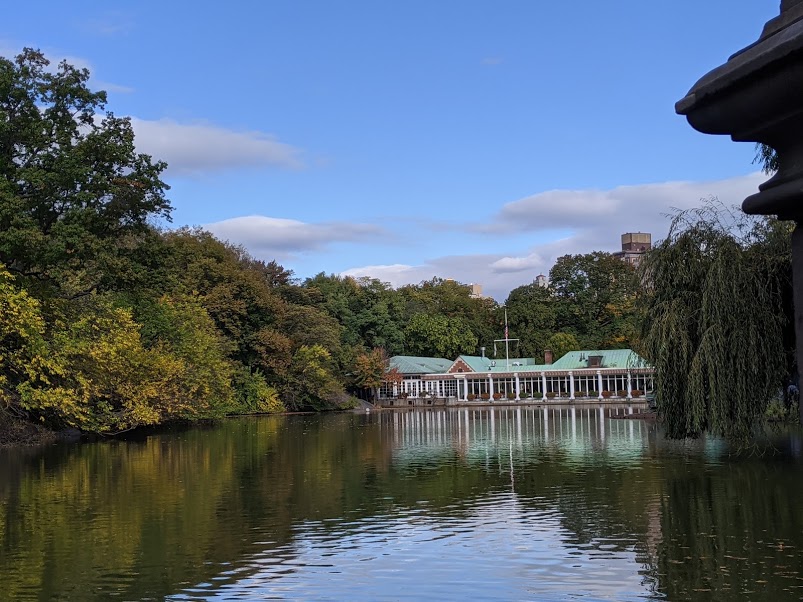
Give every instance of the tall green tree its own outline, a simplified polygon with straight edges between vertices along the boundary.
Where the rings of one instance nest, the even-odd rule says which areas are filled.
[[[472,298],[470,287],[453,280],[436,277],[415,285],[409,285],[399,288],[398,292],[404,304],[405,328],[409,327],[412,320],[419,314],[439,315],[445,318],[456,320],[455,323],[463,325],[483,344],[489,345],[493,339],[501,337],[503,318],[497,311],[498,305],[492,298]],[[411,343],[407,341],[406,352],[412,353]]]
[[[550,290],[534,283],[513,289],[505,302],[508,314],[510,337],[520,338],[520,355],[524,357],[543,358],[543,350],[549,347],[548,340],[557,327],[557,300]]]
[[[10,272],[53,284],[63,296],[81,295],[103,285],[104,277],[125,261],[140,236],[149,229],[148,219],[169,219],[171,207],[164,194],[168,187],[160,178],[166,165],[135,151],[133,130],[129,118],[119,118],[105,111],[106,94],[88,89],[89,72],[63,62],[51,71],[48,60],[38,51],[26,49],[13,60],[0,57],[0,260]]]
[[[451,359],[463,354],[475,354],[478,346],[478,340],[467,324],[461,318],[420,313],[414,316],[410,321],[405,331],[407,343],[407,348],[412,355],[439,357]]]
[[[398,294],[387,284],[376,279],[344,277],[320,273],[314,277],[306,280],[304,286],[310,293],[310,298],[315,305],[324,310],[343,327],[342,338],[343,345],[347,347],[383,348],[392,354],[402,353],[404,342],[402,319],[402,308]]]
[[[609,253],[597,251],[593,253],[561,256],[550,271],[550,288],[556,299],[557,327],[560,331],[574,334],[582,346],[587,348],[626,347],[632,346],[636,333],[634,302],[640,286],[640,281],[633,267]]]

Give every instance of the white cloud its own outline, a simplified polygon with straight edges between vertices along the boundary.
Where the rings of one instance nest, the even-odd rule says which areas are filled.
[[[243,246],[256,256],[267,259],[284,259],[297,254],[323,250],[334,243],[349,242],[370,242],[386,235],[380,227],[368,224],[332,222],[314,224],[296,220],[254,215],[229,219],[203,226],[218,237]]]
[[[547,274],[557,258],[567,254],[582,254],[597,250],[610,251],[620,250],[620,235],[626,232],[650,232],[654,243],[666,236],[673,210],[701,206],[701,199],[716,196],[724,205],[739,205],[745,197],[755,192],[767,176],[756,173],[724,180],[705,182],[673,182],[619,187],[609,191],[589,190],[566,191],[562,190],[541,193],[504,205],[490,222],[490,226],[475,224],[472,229],[479,234],[491,234],[485,245],[489,253],[435,257],[419,265],[403,264],[355,267],[345,271],[347,275],[376,277],[395,286],[419,282],[434,276],[447,277],[466,283],[476,282],[483,285],[485,293],[502,302],[513,288],[530,283],[540,273]],[[507,253],[494,252],[499,246],[499,232],[532,233],[534,243],[520,250]],[[547,234],[556,230],[568,233],[557,240],[543,239]],[[472,251],[483,246],[472,240]]]
[[[540,268],[545,263],[541,254],[534,252],[522,257],[503,257],[491,263],[490,268],[499,273],[529,271]]]
[[[132,117],[131,121],[136,135],[136,143],[138,150],[168,163],[168,171],[174,174],[199,174],[241,167],[254,168],[274,167],[292,169],[298,169],[304,166],[300,149],[279,141],[269,133],[257,131],[236,131],[205,122],[181,123],[171,119],[148,120]],[[130,93],[135,90],[128,86],[96,79],[96,70],[88,59],[45,49],[44,54],[51,63],[49,69],[54,72],[62,60],[77,68],[89,70],[92,77],[89,83],[90,89],[118,93]],[[0,55],[12,58],[22,50],[0,38]]]
[[[340,273],[344,276],[351,276],[357,278],[365,276],[389,283],[394,287],[400,286],[411,283],[416,283],[433,277],[431,273],[432,268],[428,266],[414,266],[402,264],[393,264],[391,265],[373,265],[349,269]]]
[[[275,167],[296,169],[303,167],[300,149],[278,141],[272,135],[257,131],[234,131],[206,123],[184,124],[169,119],[147,120],[132,118],[138,149],[168,163],[169,170],[175,173],[195,174],[241,167]]]
[[[597,230],[611,227],[617,230],[627,223],[627,229],[642,229],[663,220],[662,215],[674,208],[683,209],[699,205],[700,199],[715,196],[726,205],[739,204],[748,195],[756,191],[759,184],[768,178],[760,173],[756,173],[725,180],[702,182],[669,182],[653,184],[623,186],[610,190],[555,190],[539,193],[504,205],[490,225],[477,227],[479,231],[500,232],[577,228]]]

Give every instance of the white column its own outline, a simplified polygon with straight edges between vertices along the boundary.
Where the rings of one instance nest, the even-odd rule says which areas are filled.
[[[599,399],[602,399],[602,387],[603,387],[601,371],[597,370],[596,372],[597,376],[598,386],[598,393]]]
[[[394,398],[398,398],[399,392],[398,387],[398,383],[393,382],[393,396]]]
[[[520,400],[520,382],[518,373],[514,373],[515,383],[515,400],[518,401]]]
[[[464,376],[462,379],[463,381],[463,396],[462,400],[464,401],[468,401],[468,386],[467,377]]]
[[[546,400],[547,399],[546,395],[547,385],[546,377],[544,372],[541,372],[542,384],[542,400]]]
[[[491,374],[488,375],[489,387],[489,401],[493,402],[494,388],[493,378]]]
[[[629,370],[627,373],[627,398],[628,400],[632,399],[632,387],[631,374]]]
[[[574,382],[573,373],[571,370],[568,374],[569,378],[569,389],[570,395],[569,399],[572,401],[576,400],[575,399],[575,389]]]

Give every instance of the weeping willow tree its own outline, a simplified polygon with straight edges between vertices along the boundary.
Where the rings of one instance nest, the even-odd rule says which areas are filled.
[[[765,218],[754,218],[730,209],[711,199],[701,208],[679,212],[673,218],[668,237],[647,255],[642,270],[647,285],[642,301],[646,308],[642,331],[641,353],[656,367],[655,393],[657,406],[671,438],[694,437],[705,431],[743,440],[761,420],[770,400],[776,398],[790,372],[791,290],[791,228],[787,223]]]

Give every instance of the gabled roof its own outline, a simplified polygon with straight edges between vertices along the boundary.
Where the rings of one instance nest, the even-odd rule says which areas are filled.
[[[453,363],[452,361],[444,358],[438,358],[407,356],[392,356],[389,361],[391,369],[396,368],[401,374],[430,374],[445,373]]]
[[[518,370],[525,370],[529,371],[537,368],[533,358],[509,358],[509,360],[502,358],[493,358],[478,356],[473,356],[461,355],[455,361],[462,360],[473,372],[512,372]]]
[[[586,369],[591,367],[588,361],[589,356],[602,356],[600,368],[626,368],[649,367],[648,363],[631,349],[620,349],[616,350],[589,350],[573,351],[569,352],[549,366],[546,369],[559,370],[569,370]]]

